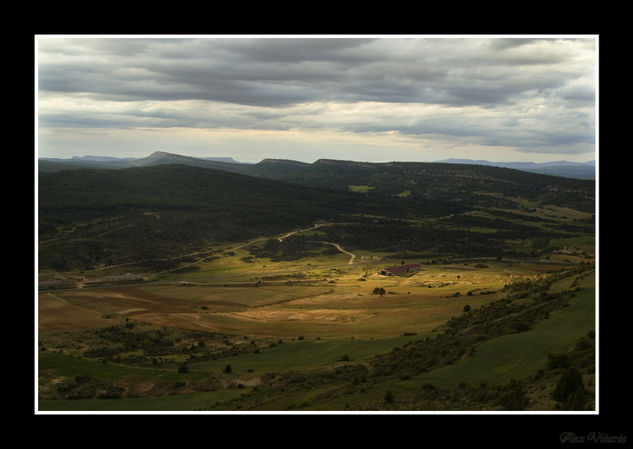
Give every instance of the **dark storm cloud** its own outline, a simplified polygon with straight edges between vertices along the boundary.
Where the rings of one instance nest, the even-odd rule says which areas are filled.
[[[593,39],[526,39],[316,38],[210,38],[148,38],[40,39],[38,59],[38,85],[41,98],[40,125],[54,127],[123,127],[130,126],[275,129],[324,127],[359,133],[394,131],[411,136],[438,135],[475,138],[488,145],[510,145],[528,149],[591,142],[593,138],[593,112],[595,97],[593,82]],[[344,108],[302,107],[327,103],[355,105],[360,102],[384,104],[384,111],[362,109],[357,117],[346,116]],[[429,116],[422,106],[448,108],[451,114]],[[421,105],[406,118],[393,112],[407,105]],[[488,115],[492,110],[499,116],[493,120]],[[126,109],[117,104],[130,104]]]
[[[324,60],[327,54],[333,55],[338,48],[347,49],[351,46],[342,39],[335,42],[319,39],[299,47],[294,39],[292,43],[276,39],[269,43],[250,40],[246,42],[220,39],[186,40],[138,40],[110,40],[105,44],[99,40],[88,40],[84,42],[90,57],[73,58],[70,51],[66,62],[44,61],[39,68],[39,87],[42,92],[88,93],[99,99],[160,100],[183,100],[196,99],[220,101],[249,105],[283,105],[321,99],[329,83],[333,83],[341,74],[337,64]],[[62,53],[65,48],[60,44],[59,48]]]
[[[469,55],[442,53],[433,47],[437,40],[393,39],[378,41],[371,39],[197,39],[193,40],[145,39],[87,39],[82,43],[90,57],[73,59],[74,46],[68,54],[68,63],[55,63],[47,58],[40,66],[40,89],[45,91],[90,93],[100,98],[173,100],[200,99],[264,106],[284,105],[312,101],[341,100],[346,101],[435,102],[455,105],[494,104],[507,101],[510,97],[535,88],[558,87],[563,81],[563,73],[552,72],[545,76],[514,78],[491,77],[490,72],[507,72],[506,64],[560,63],[565,54],[545,50],[507,54],[506,49],[516,49],[508,43],[501,45],[494,40],[487,46],[475,46]],[[64,54],[64,46],[62,42],[56,50]],[[464,45],[473,45],[466,39]]]
[[[355,38],[276,38],[274,39],[245,39],[233,40],[223,47],[245,61],[256,61],[268,63],[295,63],[303,61],[332,61],[346,64],[355,63],[365,63],[378,60],[379,56],[370,52],[363,52],[362,48],[376,41],[376,39]]]

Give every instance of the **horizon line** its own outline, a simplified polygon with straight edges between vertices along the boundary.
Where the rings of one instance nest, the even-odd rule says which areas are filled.
[[[380,160],[382,161],[368,160],[336,159],[330,158],[317,158],[311,162],[295,159],[276,157],[265,157],[256,162],[251,161],[241,162],[256,164],[265,160],[284,160],[311,164],[320,160],[333,160],[366,163],[388,163],[397,162],[438,163],[450,161],[465,161],[476,162],[499,163],[545,164],[556,162],[566,162],[572,164],[586,164],[597,163],[597,159],[592,159],[580,162],[557,159],[550,160],[542,162],[528,161],[516,161],[510,160],[498,161],[494,161],[486,159],[477,159],[450,157],[439,160]],[[157,153],[162,153],[172,155],[204,160],[208,158],[227,159],[231,159],[239,163],[241,163],[231,156],[195,156],[178,153],[173,153],[161,150],[156,150],[146,156],[137,157],[135,156],[119,156],[88,154],[84,154],[83,156],[75,155],[67,157],[51,156],[42,157],[38,155],[37,160],[57,159],[70,161],[74,159],[83,159],[92,157],[97,158],[128,159],[133,159],[135,160],[147,158]]]

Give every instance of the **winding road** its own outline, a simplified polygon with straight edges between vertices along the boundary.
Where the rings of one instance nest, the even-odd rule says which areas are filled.
[[[353,264],[355,260],[356,256],[356,255],[349,252],[343,249],[339,244],[330,242],[322,241],[318,242],[321,243],[332,245],[336,247],[339,251],[349,255],[350,257],[350,261],[349,259],[348,264]]]
[[[319,243],[326,244],[334,246],[341,252],[346,254],[350,256],[350,261],[349,259],[348,264],[354,264],[355,262],[356,255],[349,252],[343,249],[339,244],[330,242],[322,241],[313,241],[313,243]],[[300,230],[296,230],[277,238],[278,242],[283,242],[283,238],[284,239],[298,233],[303,232],[314,230],[325,225],[323,224],[317,224],[310,228]]]

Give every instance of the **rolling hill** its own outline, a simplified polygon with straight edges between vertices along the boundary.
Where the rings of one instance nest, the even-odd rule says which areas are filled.
[[[498,255],[508,251],[506,241],[561,238],[593,232],[593,223],[562,223],[548,219],[509,214],[501,210],[533,210],[540,205],[552,205],[591,214],[595,211],[594,182],[535,174],[506,168],[478,165],[431,163],[367,163],[321,159],[311,164],[294,161],[268,159],[256,164],[238,164],[205,160],[156,152],[150,157],[132,161],[137,167],[115,169],[70,169],[39,173],[38,224],[40,261],[41,267],[73,268],[145,260],[150,267],[161,268],[157,261],[188,253],[214,242],[233,242],[290,231],[321,221],[338,222],[342,225],[328,227],[326,237],[356,248],[390,247],[394,251],[425,251],[429,254]],[[483,234],[477,228],[489,230]]]
[[[351,193],[291,184],[212,169],[181,165],[158,165],[117,170],[97,169],[78,169],[39,174],[38,206],[40,266],[74,267],[96,263],[118,263],[141,259],[156,259],[178,255],[213,241],[241,241],[260,235],[274,234],[313,224],[316,220],[331,219],[350,211],[405,213],[396,211],[398,205],[366,199]]]
[[[318,160],[311,164],[291,160],[265,159],[256,164],[245,164],[196,158],[163,152],[156,152],[145,158],[131,160],[101,161],[87,160],[80,163],[74,160],[66,162],[44,160],[39,163],[40,173],[80,167],[103,168],[144,167],[160,165],[179,164],[203,168],[208,168],[262,178],[329,189],[362,191],[372,197],[397,195],[418,200],[441,200],[450,203],[457,201],[489,207],[493,204],[489,194],[523,197],[531,201],[542,201],[586,211],[593,211],[595,184],[592,180],[550,176],[509,168],[481,164],[459,163],[459,159],[438,163],[404,162],[374,163],[323,159]],[[541,170],[556,172],[557,167],[545,167]]]
[[[297,174],[309,171],[310,164],[298,161],[279,159],[265,159],[257,164],[243,163],[236,161],[230,157],[209,157],[201,158],[186,156],[160,151],[156,151],[149,156],[142,158],[122,158],[93,156],[75,157],[69,159],[51,158],[39,158],[38,170],[44,172],[54,171],[71,168],[119,168],[168,164],[175,163],[223,170],[266,177],[283,178],[285,173],[292,168]],[[503,167],[540,174],[578,179],[594,179],[596,170],[595,161],[580,163],[564,161],[558,161],[542,163],[524,162],[492,162],[484,160],[456,159],[452,158],[436,162],[436,163]]]

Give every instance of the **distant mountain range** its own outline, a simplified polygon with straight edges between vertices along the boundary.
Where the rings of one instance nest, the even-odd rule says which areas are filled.
[[[485,160],[457,159],[451,158],[437,162],[442,163],[469,164],[495,166],[509,168],[535,173],[581,179],[595,179],[595,161],[589,161],[585,162],[555,161],[541,163],[527,162],[492,162]]]
[[[239,162],[230,157],[192,157],[160,151],[156,151],[149,156],[142,158],[122,158],[102,156],[92,156],[74,157],[65,159],[57,158],[39,158],[38,170],[42,172],[56,171],[61,169],[82,168],[108,168],[113,169],[150,166],[169,164],[181,164],[248,174],[254,174],[260,172],[266,165],[266,171],[271,170],[271,166],[282,167],[285,172],[289,167],[295,167],[300,170],[311,165],[325,163],[325,160],[319,160],[312,164],[292,160],[270,159],[265,159],[256,164],[245,163]],[[565,161],[557,161],[541,163],[527,162],[492,162],[485,160],[457,159],[452,158],[436,162],[442,164],[452,164],[492,166],[514,169],[534,173],[578,179],[595,179],[595,160],[581,163]],[[345,162],[353,164],[352,160]]]

